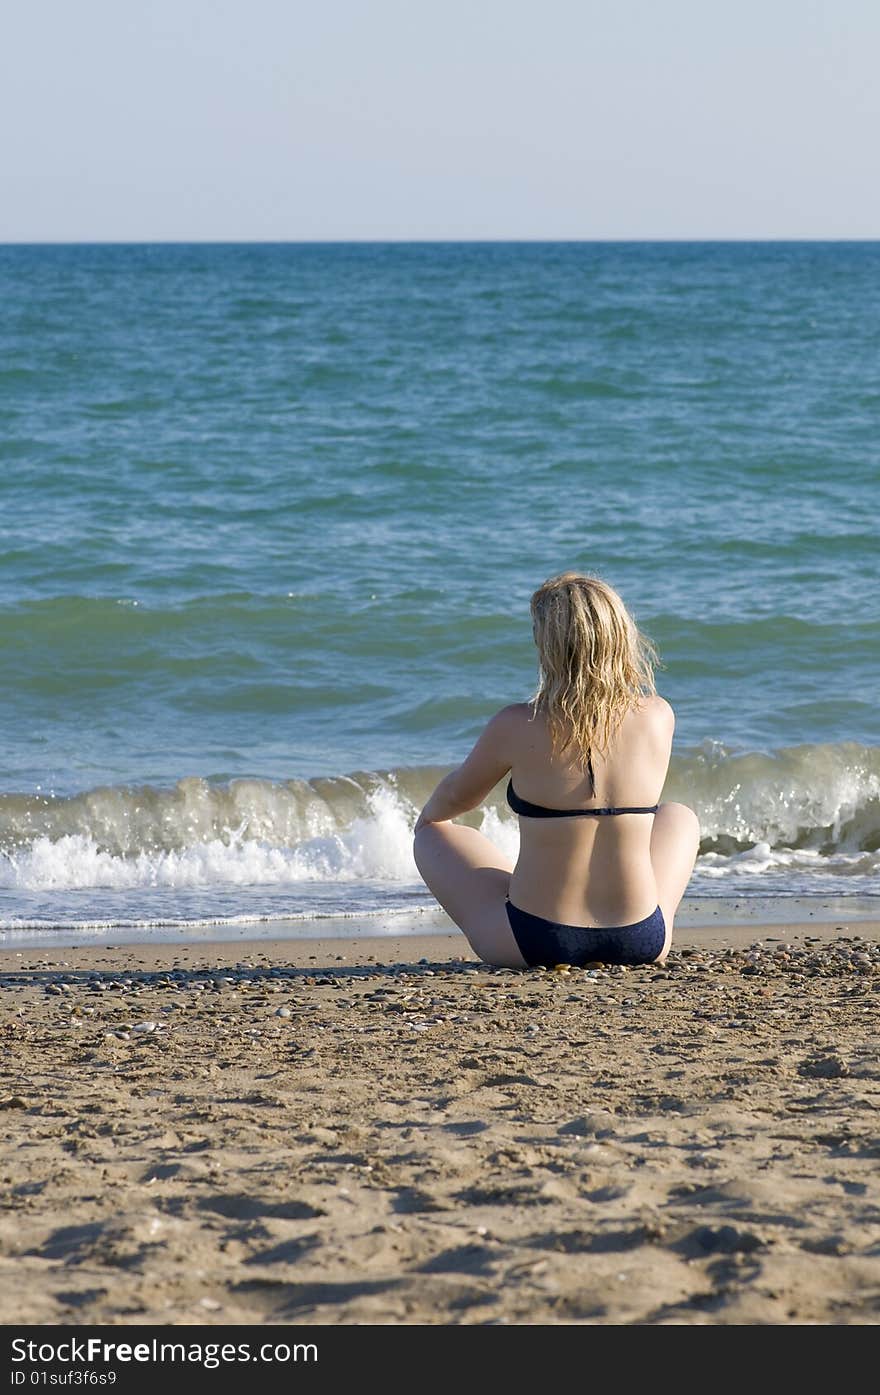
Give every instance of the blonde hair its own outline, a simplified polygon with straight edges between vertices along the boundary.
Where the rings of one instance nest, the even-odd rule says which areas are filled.
[[[656,693],[653,671],[659,660],[652,642],[641,634],[619,595],[600,578],[567,571],[542,583],[531,599],[534,638],[539,652],[540,682],[532,703],[534,717],[540,711],[547,716],[553,754],[561,754],[574,745],[581,768],[592,771],[592,752],[605,750],[627,712],[636,708],[643,697]]]

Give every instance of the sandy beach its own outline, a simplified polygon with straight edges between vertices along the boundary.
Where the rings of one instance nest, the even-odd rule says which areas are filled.
[[[880,1071],[876,1053],[880,978],[880,923],[777,925],[682,930],[664,968],[504,971],[476,964],[460,936],[107,946],[0,953],[2,1015],[0,1281],[3,1323],[634,1324],[874,1323],[880,1318]]]

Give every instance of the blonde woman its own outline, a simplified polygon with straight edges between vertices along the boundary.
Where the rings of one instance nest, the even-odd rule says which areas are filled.
[[[653,686],[654,649],[638,630],[619,595],[600,579],[569,571],[545,582],[531,597],[533,633],[539,656],[540,683],[534,700],[505,707],[492,717],[462,765],[440,781],[421,813],[415,827],[414,856],[422,878],[483,961],[509,967],[597,961],[627,964],[663,962],[669,950],[674,916],[691,875],[698,850],[699,826],[695,813],[682,803],[659,803],[670,759],[675,713]],[[480,805],[503,777],[510,776],[506,799],[520,820],[520,850],[515,866],[482,832],[452,820]]]

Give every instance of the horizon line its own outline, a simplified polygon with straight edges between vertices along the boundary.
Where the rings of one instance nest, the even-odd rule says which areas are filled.
[[[378,237],[356,238],[163,238],[72,238],[0,239],[0,247],[77,246],[348,246],[356,245],[371,246],[399,245],[404,246],[505,245],[704,245],[759,244],[763,245],[846,244],[872,244],[880,242],[879,235],[875,237],[762,237],[758,236],[724,237],[595,237],[577,238],[555,237],[414,238]]]

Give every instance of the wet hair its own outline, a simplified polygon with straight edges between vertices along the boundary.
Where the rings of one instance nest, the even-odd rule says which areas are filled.
[[[618,593],[600,578],[567,571],[544,582],[531,597],[533,632],[539,656],[539,686],[532,700],[533,716],[540,712],[546,715],[554,756],[572,750],[582,770],[590,769],[593,750],[604,751],[627,713],[638,707],[642,698],[655,693],[654,666],[660,661],[651,640],[641,634]]]

